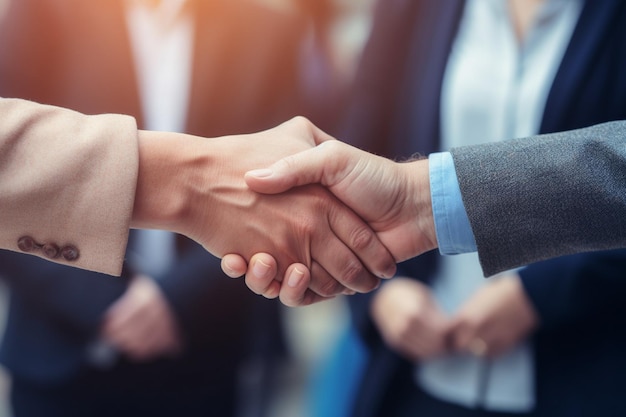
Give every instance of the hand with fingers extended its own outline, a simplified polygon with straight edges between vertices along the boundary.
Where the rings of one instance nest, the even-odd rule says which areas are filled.
[[[250,188],[260,193],[277,194],[312,183],[322,184],[340,200],[355,211],[362,219],[366,221],[398,262],[411,258],[437,247],[431,203],[427,159],[397,163],[358,149],[324,135],[319,135],[315,137],[315,147],[284,158],[266,168],[246,172],[245,179]],[[305,294],[306,289],[304,285],[289,286],[269,282],[270,275],[260,276],[246,265],[243,259],[233,253],[224,257],[224,272],[231,276],[240,276],[246,273],[246,284],[255,292],[270,297],[280,296],[282,301],[289,300],[290,305],[302,305],[311,302],[311,298]],[[268,260],[272,252],[264,249],[263,259]],[[306,275],[306,271],[296,269]],[[279,272],[277,278],[283,279]]]
[[[157,137],[140,139],[140,170],[133,219],[133,227],[166,229],[181,233],[199,242],[214,255],[236,254],[241,261],[249,262],[255,253],[268,252],[275,258],[275,274],[281,279],[288,273],[302,282],[306,282],[308,290],[304,298],[313,302],[347,292],[366,292],[378,287],[381,278],[390,277],[395,273],[395,259],[368,224],[324,187],[315,184],[294,188],[285,193],[272,195],[253,192],[244,181],[244,174],[250,170],[268,166],[281,158],[309,149],[330,138],[306,119],[295,118],[275,128],[259,133],[208,139],[190,136],[184,141],[168,138],[167,134],[159,133]],[[175,165],[161,171],[149,164],[171,164]],[[173,179],[165,174],[173,169],[183,172]],[[256,265],[263,272],[263,263]]]

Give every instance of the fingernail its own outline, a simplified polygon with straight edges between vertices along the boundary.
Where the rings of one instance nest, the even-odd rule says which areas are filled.
[[[392,278],[396,273],[397,268],[395,263],[387,266],[386,266],[385,270],[380,276],[380,278],[387,279]]]
[[[256,177],[257,178],[265,178],[270,177],[273,173],[273,171],[269,169],[255,169],[257,170],[252,170],[247,172],[247,175]]]
[[[265,263],[261,260],[256,260],[252,270],[253,273],[256,278],[266,278],[268,273],[270,270],[270,265]]]
[[[296,266],[296,268],[294,268],[289,277],[287,282],[288,286],[292,288],[297,287],[303,278],[304,276],[304,272],[299,270]]]

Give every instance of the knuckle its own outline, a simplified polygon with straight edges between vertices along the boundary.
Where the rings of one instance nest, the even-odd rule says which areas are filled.
[[[301,229],[301,231],[305,236],[309,237],[313,237],[318,229],[317,220],[315,217],[315,212],[301,215],[299,220]]]
[[[375,236],[373,232],[365,226],[361,226],[352,231],[351,242],[352,249],[357,251],[361,251],[366,249],[372,247],[375,241]]]
[[[312,122],[306,117],[301,115],[295,115],[291,120],[292,123],[300,126],[301,127],[310,127],[312,126]]]
[[[284,169],[288,172],[294,171],[298,168],[298,164],[295,156],[294,155],[290,155],[283,158],[279,161],[277,163],[280,168]]]
[[[314,203],[310,207],[306,207],[299,205],[293,207],[293,214],[298,221],[293,225],[294,229],[298,234],[299,238],[308,240],[309,244],[321,242],[320,234],[318,232],[319,221],[316,214],[317,206],[315,205],[316,201],[309,198],[306,196],[300,200],[303,200],[295,202],[296,205],[301,203],[306,204]],[[285,237],[284,249],[288,249],[292,243],[290,241],[288,236]]]
[[[331,297],[340,294],[344,289],[343,285],[338,282],[334,280],[328,280],[321,285],[316,291],[320,296],[325,297]]]
[[[345,263],[342,272],[342,280],[343,284],[349,288],[353,289],[357,289],[363,291],[371,291],[376,287],[376,283],[372,282],[365,286],[366,280],[363,279],[366,272],[362,264],[356,260],[352,260]]]
[[[342,147],[342,145],[340,141],[336,140],[328,140],[319,145],[318,146],[326,148],[327,153],[328,152],[332,152],[339,151]]]
[[[333,155],[342,152],[342,144],[340,141],[336,140],[327,140],[316,146],[319,150],[323,150],[324,153],[328,155]],[[329,160],[329,164],[333,163]]]

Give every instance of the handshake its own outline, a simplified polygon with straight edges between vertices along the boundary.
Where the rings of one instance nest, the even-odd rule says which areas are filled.
[[[165,229],[183,234],[202,244],[209,252],[223,259],[222,268],[231,277],[245,275],[249,289],[292,306],[308,305],[340,294],[371,291],[396,272],[395,264],[441,246],[441,253],[450,254],[477,251],[484,272],[488,275],[548,258],[575,253],[626,247],[626,202],[623,179],[626,156],[623,145],[626,123],[614,122],[575,131],[451,150],[455,161],[436,153],[432,158],[399,163],[364,152],[332,138],[303,118],[295,118],[273,129],[254,134],[209,139],[165,132],[139,132],[139,169],[131,227]],[[597,177],[580,168],[582,159],[585,166],[612,167]]]
[[[306,305],[342,294],[370,291],[395,274],[397,263],[438,247],[443,255],[477,251],[485,275],[489,275],[556,256],[626,247],[625,147],[626,122],[616,121],[573,131],[457,148],[422,159],[399,163],[364,152],[330,137],[303,118],[296,118],[264,132],[211,139],[171,132],[138,131],[131,118],[111,115],[91,116],[20,100],[2,99],[0,105],[7,113],[2,137],[2,159],[11,163],[0,164],[3,179],[0,206],[3,218],[0,248],[37,254],[54,261],[111,274],[120,272],[128,228],[159,229],[182,233],[203,245],[209,252],[223,259],[223,270],[232,277],[246,275],[246,284],[256,293],[281,300],[289,306]],[[71,253],[60,256],[57,239],[81,243],[81,251],[73,244]],[[52,242],[38,244],[29,234],[35,232]],[[44,211],[40,202],[58,195]],[[55,164],[40,149],[54,151]],[[37,170],[23,170],[25,160]]]
[[[275,128],[259,133],[210,139],[188,136],[180,141],[179,135],[160,132],[139,132],[140,155],[138,184],[131,227],[167,229],[181,233],[199,242],[211,253],[222,258],[223,271],[232,278],[245,274],[248,288],[271,299],[280,296],[282,302],[291,306],[307,305],[341,294],[370,291],[378,287],[382,279],[393,277],[397,263],[437,247],[431,206],[427,159],[400,164],[365,152],[333,139],[304,118],[295,118]]]

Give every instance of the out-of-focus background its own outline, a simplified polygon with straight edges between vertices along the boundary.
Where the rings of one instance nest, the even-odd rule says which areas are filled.
[[[10,415],[9,410],[7,403],[8,386],[9,380],[3,368],[1,375],[0,391],[3,399],[1,407],[1,413],[2,417]],[[4,329],[5,320],[6,316],[6,289],[4,285],[0,285],[0,302],[2,306],[0,319],[2,332]],[[1,18],[8,3],[8,0],[0,0],[0,18]]]
[[[8,376],[3,368],[0,374],[0,394],[3,398],[2,403],[0,407],[0,415],[3,417],[10,416],[10,411],[7,402],[8,388],[9,380]],[[6,307],[7,299],[6,301],[7,293],[6,288],[4,284],[0,285],[0,304],[2,305],[1,310],[0,320],[2,332],[4,330],[4,326],[6,317]],[[0,0],[0,18],[1,18],[7,5],[9,0]]]
[[[8,401],[10,378],[5,369],[0,367],[0,395],[2,399],[0,403],[0,416],[5,417],[9,417],[12,415]],[[7,304],[7,289],[4,284],[0,284],[0,303],[1,307],[0,312],[0,328],[3,332],[5,327]],[[7,0],[0,0],[3,1]]]
[[[308,417],[313,403],[313,386],[320,373],[320,366],[324,366],[333,348],[348,324],[348,314],[344,299],[340,298],[317,305],[294,309],[285,309],[284,320],[288,335],[288,340],[291,356],[277,367],[276,387],[265,415],[275,417]],[[8,399],[10,384],[10,376],[4,368],[0,367],[0,417],[11,417],[12,413]],[[0,330],[4,330],[6,317],[7,291],[6,285],[0,284]],[[244,405],[241,417],[258,414]]]
[[[5,416],[10,416],[10,413],[6,398],[8,394],[8,389],[9,379],[6,373],[3,369],[0,375],[0,395],[2,395],[3,400],[0,409],[0,415]],[[4,326],[6,317],[6,313],[7,293],[6,288],[3,283],[0,287],[0,302],[2,306],[0,312],[1,310],[0,320],[2,332],[4,330]],[[9,0],[0,0],[0,19],[4,12]]]

